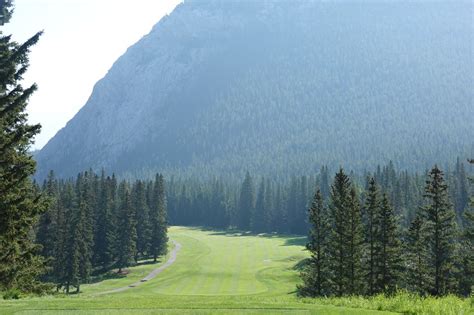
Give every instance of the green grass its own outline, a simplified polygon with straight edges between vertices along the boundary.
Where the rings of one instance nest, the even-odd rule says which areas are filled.
[[[390,303],[386,301],[355,298],[349,299],[298,299],[293,292],[299,280],[298,273],[294,266],[308,255],[303,246],[304,238],[292,237],[244,235],[173,226],[170,230],[170,238],[182,244],[182,248],[175,263],[152,280],[141,285],[123,292],[104,295],[96,294],[129,285],[142,278],[161,264],[146,264],[131,268],[127,277],[111,279],[82,286],[80,295],[64,296],[33,297],[14,301],[0,301],[0,314],[178,314],[390,314],[376,310],[389,310],[400,312],[410,307],[408,299],[402,308],[397,302]],[[449,300],[456,305],[450,309],[462,310],[468,315],[469,305],[467,300]]]

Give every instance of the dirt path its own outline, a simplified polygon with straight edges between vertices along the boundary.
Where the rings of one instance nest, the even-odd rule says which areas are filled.
[[[164,270],[170,266],[176,261],[177,255],[177,254],[181,248],[181,244],[173,240],[174,241],[172,241],[175,246],[171,252],[170,255],[169,259],[162,265],[158,268],[155,269],[145,277],[143,278],[139,281],[131,284],[127,286],[95,294],[96,295],[101,295],[113,293],[122,292],[141,285],[142,284],[147,281],[151,280],[161,273]]]

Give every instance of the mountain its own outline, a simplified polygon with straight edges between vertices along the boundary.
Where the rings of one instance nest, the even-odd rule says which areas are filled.
[[[474,154],[473,23],[473,2],[407,2],[263,1],[186,0],[116,61],[105,77],[97,83],[87,103],[78,113],[37,155],[39,178],[53,168],[60,176],[71,176],[83,169],[104,169],[121,174],[143,176],[156,171],[192,174],[240,174],[246,170],[264,174],[282,175],[309,173],[325,164],[332,166],[344,165],[359,171],[392,160],[399,167],[422,170],[434,163],[453,161],[456,156],[466,157]]]

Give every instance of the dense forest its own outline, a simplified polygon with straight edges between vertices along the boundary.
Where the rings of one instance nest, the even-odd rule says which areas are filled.
[[[78,293],[80,289],[80,284],[89,282],[92,276],[100,275],[114,268],[118,268],[119,275],[123,268],[136,264],[140,261],[151,259],[156,262],[158,257],[167,253],[168,244],[166,202],[164,180],[163,175],[157,175],[154,181],[119,182],[114,176],[110,177],[103,173],[99,176],[90,171],[79,174],[76,180],[57,180],[51,171],[41,190],[51,203],[48,209],[41,217],[36,230],[36,241],[41,247],[41,255],[49,260],[49,270],[44,276],[43,280],[57,284],[57,289],[63,288],[68,294],[73,286]]]
[[[86,105],[36,156],[38,163],[37,178],[43,180],[51,168],[61,177],[73,176],[87,168],[112,170],[118,175],[141,179],[153,177],[155,173],[186,177],[243,176],[247,170],[255,176],[287,176],[316,173],[324,164],[334,170],[340,165],[359,172],[393,161],[398,168],[418,171],[453,161],[458,156],[471,156],[473,152],[472,129],[473,106],[472,9],[470,1],[361,1],[353,2],[300,0],[290,1],[260,1],[190,0],[181,4],[117,60],[106,76],[97,83]]]
[[[392,293],[398,288],[405,288],[425,294],[469,293],[471,278],[459,272],[449,276],[458,283],[442,290],[432,289],[425,285],[409,284],[407,278],[417,278],[409,272],[422,272],[430,262],[412,271],[410,259],[418,258],[419,249],[409,246],[422,246],[423,241],[413,234],[420,233],[422,215],[434,197],[430,196],[433,177],[438,173],[446,217],[451,228],[444,241],[456,247],[456,253],[468,252],[461,247],[468,245],[459,238],[472,226],[469,204],[468,172],[460,158],[446,176],[437,168],[424,175],[396,170],[392,163],[367,173],[346,175],[342,169],[334,177],[327,167],[323,167],[317,175],[286,179],[254,178],[248,173],[240,184],[219,179],[207,180],[169,178],[165,192],[163,175],[158,175],[154,181],[118,181],[115,176],[98,175],[91,171],[80,173],[75,180],[56,180],[52,172],[39,190],[50,199],[49,209],[42,215],[36,230],[36,242],[42,246],[41,255],[49,258],[49,271],[42,280],[56,283],[58,288],[63,287],[68,293],[70,285],[79,290],[80,283],[87,283],[92,276],[99,277],[114,268],[122,269],[145,259],[155,259],[167,251],[166,225],[204,226],[219,229],[235,229],[257,233],[274,233],[307,235],[310,229],[308,250],[321,247],[313,244],[325,243],[333,234],[354,229],[338,246],[350,244],[354,238],[357,248],[338,250],[344,252],[357,251],[351,259],[358,262],[357,279],[340,275],[340,285],[332,284],[329,289],[314,279],[312,274],[304,273],[309,287],[315,280],[319,288],[301,288],[302,295],[341,295],[361,293],[374,294],[382,292]],[[391,259],[401,259],[386,267],[397,274],[375,274],[373,265],[366,284],[365,263],[370,263],[382,252],[387,254],[383,263],[391,264]],[[345,282],[358,280],[350,289]],[[328,274],[318,275],[317,279],[324,278],[329,281]],[[460,257],[455,268],[464,266]],[[383,249],[385,243],[397,247]],[[382,262],[376,260],[377,269]],[[350,267],[341,265],[342,270]]]
[[[309,212],[311,231],[307,248],[312,255],[302,273],[304,284],[299,287],[299,294],[306,296],[325,296],[393,294],[401,288],[422,295],[443,296],[449,294],[470,295],[474,284],[474,265],[473,248],[474,209],[468,207],[463,211],[461,224],[457,224],[455,210],[450,201],[448,188],[443,172],[435,165],[426,177],[423,198],[423,202],[416,210],[415,217],[410,221],[408,230],[403,230],[387,193],[381,190],[373,176],[369,181],[364,202],[360,202],[356,189],[342,169],[337,173],[331,188],[329,205],[325,205],[320,189],[315,194]]]
[[[248,173],[241,183],[229,180],[217,178],[209,180],[170,178],[167,187],[167,198],[170,225],[194,225],[221,228],[233,227],[256,232],[274,232],[306,235],[308,228],[307,211],[317,186],[320,189],[325,203],[329,202],[331,178],[334,171],[323,165],[319,172],[299,177],[262,177]],[[424,186],[427,173],[416,173],[396,169],[393,162],[369,172],[350,172],[350,176],[358,193],[361,202],[365,199],[366,191],[369,186],[369,178],[373,177],[381,188],[388,196],[401,225],[406,229],[415,216],[418,208],[423,205]],[[459,158],[447,172],[446,179],[449,186],[449,194],[454,206],[457,223],[462,224],[464,211],[468,207],[469,197],[468,177],[472,172],[472,166],[467,166]]]

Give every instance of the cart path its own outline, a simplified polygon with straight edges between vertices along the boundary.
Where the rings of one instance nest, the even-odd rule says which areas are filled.
[[[177,254],[181,248],[181,244],[173,240],[172,241],[175,246],[171,252],[168,260],[164,264],[159,267],[155,269],[145,277],[139,281],[131,284],[127,286],[95,294],[93,295],[101,295],[113,293],[121,292],[137,287],[146,282],[154,278],[167,268],[173,264],[176,260]]]

